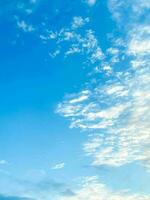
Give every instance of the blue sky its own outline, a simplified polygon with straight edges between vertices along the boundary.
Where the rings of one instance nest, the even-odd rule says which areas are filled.
[[[79,0],[73,1],[69,0],[63,1],[57,0],[53,1],[43,0],[18,0],[12,1],[8,0],[0,3],[0,111],[0,200],[122,200],[150,200],[150,165],[149,148],[150,144],[149,125],[150,116],[149,112],[150,106],[150,80],[149,76],[150,70],[150,26],[149,21],[150,15],[150,3],[146,0]]]

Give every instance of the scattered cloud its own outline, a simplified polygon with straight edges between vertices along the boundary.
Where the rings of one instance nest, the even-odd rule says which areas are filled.
[[[150,49],[149,45],[150,37],[150,28],[147,22],[138,22],[139,15],[134,17],[133,3],[131,1],[128,6],[131,10],[128,25],[130,25],[130,29],[123,29],[126,35],[125,39],[115,38],[114,45],[106,50],[105,59],[102,59],[96,52],[98,48],[97,41],[91,31],[89,38],[91,38],[88,47],[88,42],[85,42],[89,49],[94,49],[94,55],[91,54],[90,59],[92,65],[94,63],[92,57],[100,58],[101,62],[101,68],[106,69],[106,73],[110,72],[108,77],[104,80],[96,79],[96,83],[92,85],[89,81],[89,88],[86,83],[86,89],[88,92],[88,96],[84,97],[81,91],[72,97],[71,95],[66,97],[63,102],[58,105],[57,112],[69,119],[71,123],[70,127],[73,128],[81,128],[80,129],[93,132],[93,137],[83,145],[83,149],[88,156],[92,156],[93,160],[92,165],[97,166],[103,165],[116,166],[120,166],[137,161],[138,161],[147,168],[150,168],[149,161],[149,153],[150,137],[149,133],[150,127],[149,122],[150,116],[149,112],[150,108],[150,97],[149,93],[150,89],[150,80],[149,76],[150,72]],[[124,7],[125,1],[113,1],[109,0],[109,7],[111,4],[111,12],[115,15],[117,22],[124,24],[124,18],[120,15],[124,15]],[[138,9],[142,9],[142,13],[144,13],[143,6],[147,9],[148,5],[144,4],[142,7],[138,5]],[[122,65],[127,67],[117,69],[116,64]],[[105,77],[105,69],[103,74]],[[126,58],[125,62],[123,58]]]
[[[145,0],[137,0],[133,1],[129,0],[108,0],[108,6],[112,14],[112,17],[123,27],[124,23],[126,23],[126,27],[123,28],[130,28],[127,26],[134,21],[134,22],[140,20],[138,19],[143,18],[143,14],[145,14],[150,9],[150,5],[149,1]],[[128,14],[128,19],[126,19],[126,15]],[[148,21],[148,18],[147,19]]]
[[[17,23],[18,28],[19,28],[25,32],[33,32],[35,30],[33,26],[28,24],[23,20],[19,21]]]
[[[87,23],[89,22],[89,18],[83,18],[80,16],[75,16],[74,18],[73,16],[72,27],[74,29],[75,29],[79,28],[83,26]]]
[[[44,43],[46,43],[51,41],[55,42],[56,49],[52,53],[51,51],[50,55],[55,55],[51,57],[53,57],[57,56],[61,51],[65,57],[76,54],[86,58],[84,62],[92,64],[100,63],[104,58],[104,55],[97,39],[93,30],[85,27],[85,25],[91,20],[88,18],[84,18],[80,16],[74,16],[69,28],[63,28],[58,31],[47,30],[47,34],[42,35],[41,33],[40,38]],[[79,33],[78,29],[83,27],[82,33]],[[59,53],[57,54],[54,52],[58,52],[59,50]]]
[[[65,163],[63,162],[61,163],[59,163],[52,167],[51,168],[52,170],[56,170],[63,169],[65,167]]]

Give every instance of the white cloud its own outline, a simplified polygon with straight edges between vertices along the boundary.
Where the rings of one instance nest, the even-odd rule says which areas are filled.
[[[74,18],[73,16],[72,27],[74,29],[75,29],[79,28],[83,26],[87,23],[89,22],[89,18],[83,18],[80,16],[75,16]]]
[[[63,169],[65,167],[65,163],[63,162],[61,163],[59,163],[52,167],[51,168],[52,170],[56,170]]]
[[[150,8],[150,4],[149,1],[145,0],[112,0],[108,0],[108,5],[110,12],[111,10],[112,16],[122,27],[126,29],[130,23],[134,24],[134,22],[139,20],[141,17],[143,20],[143,13],[144,15],[146,10],[147,12]],[[126,14],[128,14],[128,19],[126,18]],[[126,26],[123,25],[126,23]],[[147,19],[148,21],[148,18]]]
[[[88,99],[89,95],[89,91],[85,90],[86,91],[82,91],[79,96],[78,98],[72,99],[70,101],[71,104],[82,102]]]
[[[139,1],[135,0],[137,1],[133,4],[133,9],[134,13],[142,14],[145,10],[146,8],[147,10],[150,9],[150,1],[144,0],[137,0]]]
[[[149,200],[150,196],[146,195],[135,194],[131,194],[125,191],[118,192],[114,192],[109,189],[103,184],[102,184],[98,181],[97,177],[86,177],[83,182],[83,180],[82,179],[82,184],[80,184],[80,189],[76,190],[74,195],[65,197],[61,197],[60,200]]]
[[[109,95],[123,96],[127,96],[128,95],[128,91],[123,85],[115,84],[107,87],[106,86],[105,92]]]
[[[86,0],[86,3],[90,6],[92,6],[96,4],[96,0]]]
[[[104,59],[104,55],[101,49],[98,41],[93,30],[85,28],[85,24],[89,23],[89,18],[83,18],[80,16],[76,16],[74,17],[73,17],[72,21],[69,27],[67,28],[63,28],[56,32],[55,32],[51,30],[47,30],[47,34],[45,35],[40,35],[41,40],[45,43],[46,43],[52,40],[55,41],[56,47],[56,51],[59,49],[60,52],[66,57],[70,55],[77,54],[81,56],[85,57],[84,62],[91,64],[92,63],[93,64],[100,63]],[[83,29],[81,33],[79,33],[78,28],[80,27],[84,28]],[[52,55],[56,52],[52,52],[51,55]],[[64,47],[64,43],[66,47],[65,49]]]
[[[47,30],[47,34],[39,36],[45,43],[51,40],[56,43],[56,50],[49,55],[55,57],[62,52],[65,57],[75,54],[85,57],[85,62],[91,65],[94,69],[91,73],[103,73],[104,76],[108,76],[106,80],[96,77],[94,86],[86,84],[86,89],[82,91],[65,98],[63,102],[58,105],[57,112],[70,120],[70,127],[74,127],[86,130],[98,131],[100,137],[93,135],[93,138],[84,144],[84,150],[87,154],[92,156],[93,160],[92,164],[97,166],[103,164],[114,166],[119,166],[136,161],[139,161],[148,165],[148,148],[144,148],[150,144],[149,131],[149,120],[150,98],[149,94],[150,86],[149,70],[150,38],[150,28],[147,22],[141,23],[138,17],[143,13],[145,9],[149,8],[149,4],[144,0],[140,4],[136,1],[124,0],[109,0],[109,8],[113,16],[121,26],[121,30],[126,36],[123,38],[115,38],[112,45],[106,50],[106,54],[103,53],[95,33],[92,29],[86,28],[85,25],[89,22],[89,18],[84,18],[80,16],[73,17],[72,21],[67,28],[63,28],[57,31]],[[96,1],[87,1],[90,5],[94,5]],[[129,16],[127,21],[125,12],[128,11]],[[82,32],[78,32],[80,27],[82,27]],[[88,90],[87,94],[82,92]]]
[[[136,161],[138,161],[147,168],[150,169],[149,158],[150,133],[149,135],[150,126],[149,122],[150,116],[149,112],[150,108],[150,97],[149,93],[150,89],[150,49],[149,45],[150,39],[150,28],[146,21],[144,24],[138,23],[136,17],[133,22],[129,18],[130,29],[126,30],[126,40],[122,43],[123,40],[116,40],[116,44],[108,49],[106,56],[118,57],[120,54],[128,59],[130,61],[125,63],[120,59],[117,61],[121,65],[126,65],[127,67],[117,71],[116,69],[112,70],[112,64],[115,68],[115,62],[110,61],[106,62],[107,58],[102,62],[104,71],[106,65],[106,73],[110,70],[109,78],[101,84],[99,84],[100,80],[97,79],[97,83],[95,87],[89,90],[88,98],[85,99],[77,94],[72,98],[71,96],[66,98],[59,106],[57,111],[65,117],[69,118],[71,123],[70,127],[74,127],[86,130],[96,130],[96,134],[87,142],[82,146],[86,154],[92,156],[93,160],[92,165],[97,166],[102,165],[119,166]],[[91,64],[96,62],[92,60],[93,54],[97,55],[95,51],[99,48],[98,43],[92,31],[88,31],[87,36],[88,40],[85,39],[82,46],[88,50],[93,48],[95,52],[90,54]],[[120,13],[122,9],[122,5],[126,2],[117,0],[113,1],[115,8]],[[123,47],[118,48],[119,45],[124,46],[124,50]],[[102,60],[102,58],[98,59],[96,55],[96,60]],[[91,83],[89,83],[89,88],[91,88]],[[121,17],[118,22],[121,23]],[[134,11],[132,11],[132,15],[134,15]],[[70,104],[73,100],[74,104]]]
[[[135,26],[137,27],[130,32],[131,38],[130,42],[129,43],[128,50],[129,54],[132,54],[136,56],[138,54],[143,55],[150,54],[150,26],[146,25],[138,25],[140,26]]]
[[[96,152],[96,151],[101,145],[103,141],[100,137],[95,137],[93,138],[83,145],[83,148],[85,152],[89,155],[91,155]]]
[[[120,166],[138,160],[145,163],[149,158],[146,152],[150,151],[145,147],[149,145],[150,141],[149,129],[150,129],[149,121],[150,117],[149,111],[150,107],[150,97],[149,93],[150,87],[149,68],[149,64],[148,60],[145,60],[146,64],[139,69],[132,73],[132,70],[121,74],[119,80],[116,76],[116,80],[112,80],[112,76],[106,84],[97,87],[91,91],[89,91],[89,95],[87,101],[75,101],[71,98],[65,100],[59,107],[57,111],[63,115],[71,120],[71,127],[81,128],[86,130],[91,129],[96,129],[99,133],[99,137],[97,137],[98,132],[89,142],[84,144],[84,151],[89,155],[93,156],[93,162],[92,164],[97,166],[102,165]],[[72,105],[72,99],[75,102]]]
[[[65,56],[76,54],[81,52],[81,50],[78,46],[77,48],[77,45],[72,45],[69,49],[69,50],[65,52]]]
[[[18,28],[22,29],[24,32],[31,32],[35,30],[33,26],[28,24],[23,20],[22,21],[18,21],[17,24]]]
[[[60,50],[58,48],[57,50],[51,53],[49,53],[49,56],[53,58],[54,58],[58,55],[60,54]]]

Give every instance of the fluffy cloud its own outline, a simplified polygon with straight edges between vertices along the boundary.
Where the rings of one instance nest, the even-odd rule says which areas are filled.
[[[117,166],[132,162],[136,160],[140,160],[144,161],[148,157],[145,155],[146,147],[149,143],[149,111],[148,113],[150,107],[149,103],[150,97],[148,92],[149,90],[149,82],[148,69],[145,71],[142,69],[137,71],[136,75],[128,72],[120,76],[121,82],[117,80],[117,82],[104,85],[101,87],[96,86],[95,90],[89,92],[89,97],[80,102],[76,101],[72,104],[73,99],[66,100],[58,106],[58,110],[57,111],[66,117],[69,117],[71,121],[71,127],[78,127],[86,130],[89,129],[97,129],[96,135],[89,142],[84,145],[84,149],[86,153],[92,155],[94,159],[93,165],[104,165],[102,164]],[[99,132],[99,136],[97,136],[97,132]]]

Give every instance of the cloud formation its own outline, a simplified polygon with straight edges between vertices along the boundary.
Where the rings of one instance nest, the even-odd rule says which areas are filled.
[[[92,166],[96,166],[107,165],[113,167],[117,167],[136,162],[136,161],[143,165],[146,169],[150,170],[150,136],[149,132],[150,128],[149,122],[150,116],[149,112],[150,108],[150,97],[149,93],[150,89],[150,28],[149,24],[145,18],[142,22],[138,19],[150,8],[150,4],[144,0],[139,3],[137,1],[109,0],[109,8],[113,18],[116,20],[119,27],[121,26],[125,36],[122,38],[114,38],[112,43],[104,52],[102,49],[97,38],[94,30],[88,26],[90,21],[89,17],[74,16],[69,26],[56,30],[46,29],[44,33],[41,33],[39,37],[44,44],[54,41],[56,49],[48,54],[54,58],[62,52],[65,57],[76,54],[84,57],[84,61],[92,67],[92,80],[78,92],[67,96],[57,107],[57,113],[69,119],[71,128],[78,128],[89,133],[89,139],[82,144],[83,150],[86,156],[92,157]],[[39,200],[44,199],[49,199],[50,194],[54,195],[55,199],[64,200],[104,200],[108,199],[113,200],[148,200],[150,197],[146,195],[132,194],[123,191],[119,192],[114,192],[109,189],[95,177],[85,178],[79,189],[73,190],[65,186],[65,184],[49,180],[47,178],[37,183],[27,183],[25,187],[17,183],[17,186],[23,194],[28,191],[28,196],[34,197]],[[18,20],[17,25],[23,32],[30,32],[34,31],[34,27],[23,20]],[[59,163],[50,168],[54,170],[58,170],[65,167],[65,163]],[[93,6],[97,2],[94,0],[85,1],[89,6]],[[127,9],[129,15],[128,22],[124,23]],[[11,199],[11,197],[4,197],[3,195],[2,199]],[[12,197],[18,200],[23,198],[16,197]],[[6,164],[3,159],[0,164]],[[33,5],[36,2],[32,1]]]
[[[104,56],[101,48],[93,30],[89,28],[86,27],[90,20],[88,17],[84,18],[80,16],[77,16],[73,17],[72,21],[69,27],[60,29],[59,31],[47,30],[47,34],[42,35],[41,33],[40,38],[44,43],[46,43],[51,41],[55,42],[56,50],[55,48],[54,52],[50,52],[51,57],[55,57],[61,53],[62,51],[65,57],[76,54],[81,56],[84,57],[86,56],[86,60],[83,61],[86,63],[90,63],[95,64],[99,62],[104,59]],[[80,32],[80,29],[82,29],[82,32]]]
[[[149,45],[150,37],[150,27],[146,20],[144,23],[137,22],[141,14],[134,16],[135,9],[132,0],[128,6],[131,11],[127,25],[125,29],[126,37],[121,40],[120,38],[115,39],[115,45],[107,49],[105,56],[106,57],[99,66],[102,68],[107,67],[107,71],[111,72],[108,77],[104,72],[105,80],[95,79],[96,84],[89,83],[89,88],[86,86],[87,96],[83,97],[84,90],[80,92],[74,97],[71,96],[64,99],[64,101],[58,105],[57,112],[70,119],[71,123],[70,128],[76,127],[87,131],[92,129],[93,133],[93,138],[89,139],[83,146],[85,153],[93,157],[92,165],[97,166],[101,165],[120,166],[137,161],[139,161],[146,167],[150,168],[149,163],[149,154],[150,136],[149,132],[150,128],[149,122],[150,116],[149,112],[150,108],[150,97],[149,93],[150,89],[150,77],[149,79],[150,69],[149,61],[150,55],[150,49]],[[109,0],[109,6],[111,5],[111,11],[118,23],[124,23],[124,18],[123,18],[125,1],[113,1]],[[137,6],[139,13],[144,13],[146,8],[147,10],[150,5],[143,2],[142,5]],[[117,69],[116,67],[116,63],[125,66],[125,68]],[[111,59],[107,59],[107,55],[111,57]],[[101,70],[97,72],[101,74]],[[118,45],[122,48],[117,48]],[[121,60],[119,57],[121,54]]]
[[[86,177],[83,182],[81,186],[80,184],[80,189],[76,190],[74,195],[70,197],[63,197],[59,199],[62,200],[107,200],[105,199],[114,200],[149,200],[149,196],[145,195],[133,194],[129,194],[129,193],[124,191],[120,192],[114,192],[108,189],[107,189],[105,185],[100,183],[97,179],[96,177]]]

